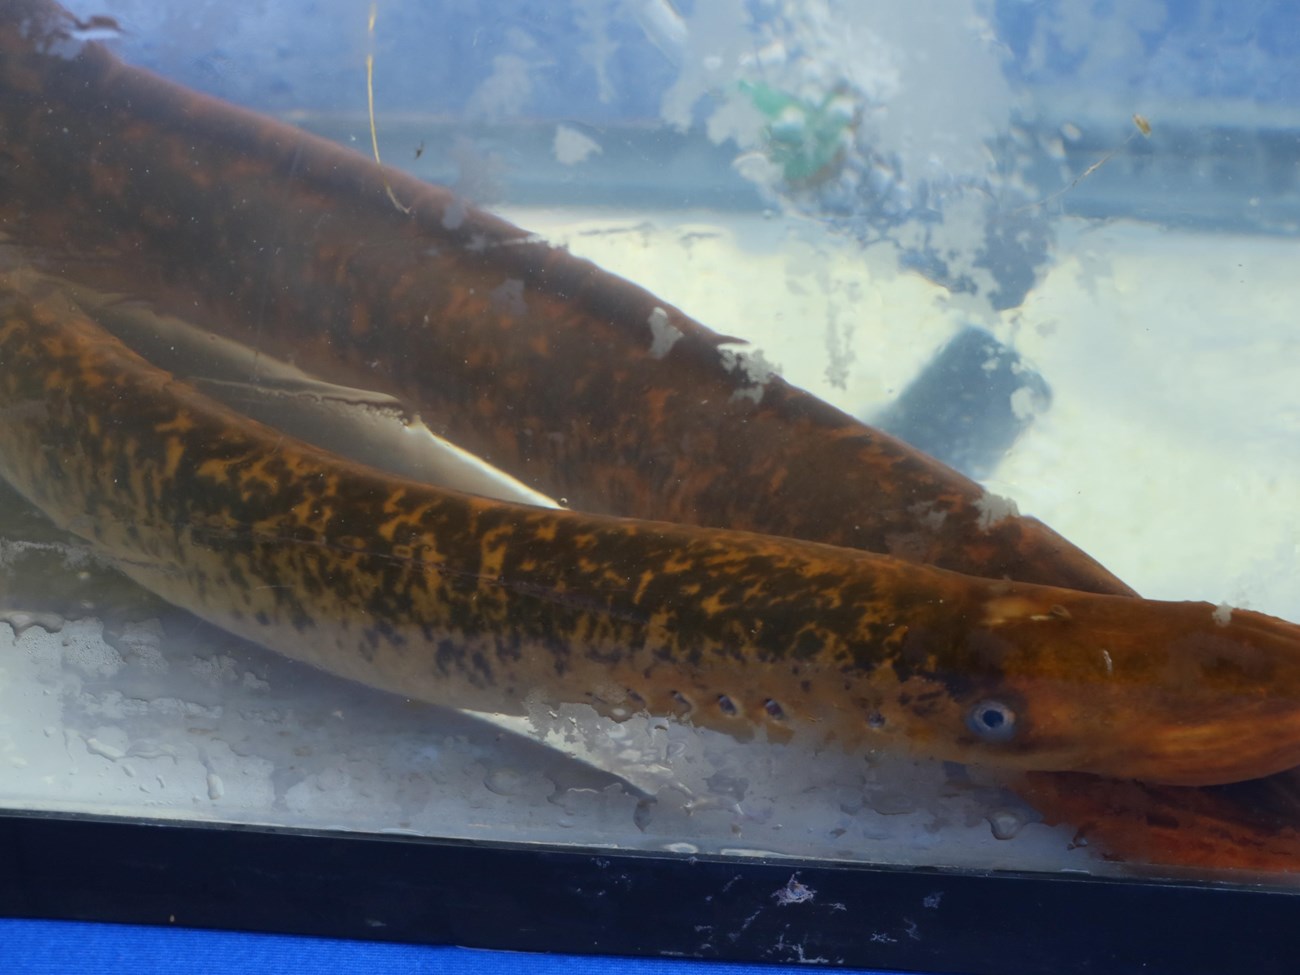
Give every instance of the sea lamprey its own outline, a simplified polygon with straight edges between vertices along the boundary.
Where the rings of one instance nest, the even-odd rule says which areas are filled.
[[[332,673],[435,704],[517,714],[530,703],[588,702],[612,716],[647,710],[747,738],[761,727],[771,736],[811,735],[849,747],[899,747],[925,756],[1006,768],[1083,771],[1181,784],[1216,783],[1267,774],[1300,763],[1300,628],[1258,614],[973,577],[857,550],[770,536],[519,505],[389,475],[300,442],[236,413],[139,357],[99,325],[58,282],[22,272],[5,277],[0,316],[0,473],[59,524],[81,535],[132,578],[216,624]]]
[[[301,366],[323,381],[390,394],[442,436],[546,495],[587,511],[799,537],[878,552],[963,572],[1109,592],[1132,592],[1088,556],[1033,518],[989,518],[982,486],[744,360],[739,341],[717,334],[664,300],[433,186],[273,119],[226,104],[122,63],[101,45],[76,41],[75,22],[48,0],[8,0],[0,9],[0,231],[27,248],[40,268],[109,293],[140,296],[204,329]],[[833,483],[838,497],[813,504]]]
[[[24,260],[100,293],[134,296],[255,351],[291,358],[328,382],[386,392],[442,434],[538,490],[585,510],[789,536],[874,551],[987,577],[1132,596],[1132,590],[1075,546],[1031,517],[991,518],[981,486],[779,379],[739,370],[736,345],[655,296],[424,183],[279,122],[198,94],[120,62],[52,0],[9,0],[0,9],[0,233],[30,249]],[[1261,641],[1233,642],[1203,605],[1190,611],[1188,631],[1116,627],[1117,639],[1079,654],[1068,642],[1051,645],[1069,660],[1093,661],[1095,681],[1040,683],[1034,701],[1043,707],[1065,688],[1062,728],[1114,760],[1097,766],[1158,781],[1203,781],[1230,777],[1213,756],[1243,744],[1230,775],[1261,774],[1278,763],[1289,739],[1290,689],[1281,677],[1288,654]],[[1048,819],[1084,829],[1094,849],[1143,861],[1291,870],[1297,862],[1295,773],[1202,791],[1039,772],[1025,794]],[[1144,723],[1128,706],[1106,711],[1087,690],[1134,675],[1115,646],[1146,632],[1150,665],[1152,707]],[[984,735],[996,737],[997,714],[1015,719],[979,758],[1011,764],[1034,715],[1007,696],[980,698]],[[1060,634],[1086,614],[1060,600],[1047,607],[1001,603],[1001,627]],[[733,661],[715,711],[695,711],[695,721],[737,710],[731,730],[752,728],[752,697],[735,689],[744,663]],[[173,448],[187,413],[179,402],[152,432],[136,425],[139,457]],[[59,519],[88,534],[114,494],[64,503]],[[1235,682],[1241,692],[1226,724],[1198,711],[1197,680],[1223,704]],[[257,506],[250,492],[235,525],[207,524],[208,538],[250,537]],[[1202,652],[1186,672],[1161,671],[1164,649],[1183,641]],[[286,575],[270,583],[310,603],[323,586]],[[104,447],[116,478],[136,478],[133,453]],[[1175,759],[1147,772],[1135,757],[1149,736],[1164,744],[1145,754]],[[773,699],[783,710],[802,680],[788,674]],[[158,526],[143,516],[127,551],[137,551]],[[834,709],[840,686],[826,681],[818,714]],[[575,678],[570,693],[625,694],[609,682],[581,689]],[[186,384],[157,377],[156,396],[185,393]],[[5,417],[44,410],[42,393]],[[165,481],[138,482],[149,505]],[[219,438],[206,446],[219,465],[229,446]],[[869,715],[867,742],[902,741],[882,735]],[[51,454],[31,452],[23,463],[52,465]],[[550,560],[581,557],[548,543]],[[1038,767],[1073,767],[1060,752]],[[764,707],[769,730],[789,729]],[[367,625],[382,631],[385,618],[370,613]],[[391,188],[409,211],[394,209]],[[337,457],[329,470],[349,476]],[[1234,628],[1252,616],[1234,611]],[[362,681],[375,671],[359,661]]]

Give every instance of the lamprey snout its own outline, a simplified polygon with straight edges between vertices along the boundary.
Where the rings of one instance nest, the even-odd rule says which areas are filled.
[[[1085,771],[1176,785],[1213,785],[1264,776],[1300,765],[1300,626],[1262,614],[1199,602],[1163,602],[1081,594],[1063,590],[1034,593],[1017,586],[1015,593],[990,601],[982,626],[972,635],[971,654],[998,677],[983,701],[968,701],[972,737],[1004,751],[1008,765],[1023,759],[1024,768]]]

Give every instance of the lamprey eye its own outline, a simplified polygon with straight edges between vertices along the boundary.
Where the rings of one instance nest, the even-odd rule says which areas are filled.
[[[995,700],[982,700],[972,707],[967,718],[967,724],[971,731],[986,741],[1001,742],[1010,740],[1016,732],[1017,716],[1015,711],[1003,703]]]

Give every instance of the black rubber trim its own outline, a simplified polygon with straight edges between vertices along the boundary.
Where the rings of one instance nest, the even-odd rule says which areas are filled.
[[[536,951],[822,963],[912,971],[997,975],[1137,972],[1188,975],[1294,973],[1300,961],[1300,892],[1276,888],[1153,883],[1057,876],[890,869],[793,861],[654,855],[380,836],[0,813],[0,915],[248,930]]]

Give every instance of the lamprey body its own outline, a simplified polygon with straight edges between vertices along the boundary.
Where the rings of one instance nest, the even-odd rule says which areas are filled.
[[[544,492],[588,510],[779,534],[878,551],[979,575],[1131,595],[1130,588],[1032,518],[992,518],[979,486],[775,378],[750,375],[718,336],[663,302],[433,188],[282,124],[214,101],[122,64],[100,46],[77,42],[74,21],[47,0],[11,0],[0,7],[0,231],[33,251],[42,267],[86,287],[147,298],[159,310],[307,367],[325,381],[394,395],[439,432]],[[1019,688],[1004,680],[984,715],[1015,714],[1018,741],[989,742],[981,761],[1032,767],[1091,767],[1050,747],[1033,763],[1015,749],[1030,747],[1034,703],[1063,707],[1061,726],[1111,758],[1095,767],[1170,782],[1216,781],[1280,767],[1291,731],[1288,650],[1269,637],[1284,625],[1235,611],[1225,628],[1203,606],[1170,610],[1164,630],[1115,614],[1106,625],[1076,605],[1030,603],[1001,615],[1005,634],[1109,632],[1115,641],[1079,650],[1066,638],[1050,645],[1061,661],[1055,679]],[[1292,870],[1299,854],[1292,775],[1206,791],[1038,773],[1030,794],[1049,819],[1086,827],[1095,849],[1161,862]],[[255,536],[256,519],[162,526],[160,547],[188,540],[218,548],[235,536],[272,559],[287,525],[273,513],[270,535]],[[84,483],[107,485],[114,476],[157,505],[159,484],[134,472],[135,455],[105,444],[94,455],[113,471],[77,470]],[[88,534],[113,494],[73,501],[65,484],[60,519]],[[1170,681],[1158,691],[1097,698],[1090,691],[1144,672],[1125,663],[1146,653],[1145,679]],[[68,397],[6,406],[6,416],[71,420],[78,415]],[[741,664],[725,673],[726,702],[747,717],[726,726],[752,728],[753,695],[735,680]],[[802,680],[785,673],[774,701],[794,714]],[[38,309],[11,294],[9,319],[35,328]],[[139,455],[163,449],[121,409]],[[342,539],[329,557],[348,572],[371,548],[369,539],[346,558]],[[1278,818],[1263,823],[1253,807],[1276,785]],[[824,682],[816,714],[833,711],[843,687]],[[155,375],[150,396],[179,396],[186,387]],[[730,709],[708,696],[695,703],[698,721]],[[139,517],[129,551],[137,551],[158,523]],[[156,433],[195,444],[167,426],[187,409],[178,402]],[[235,463],[220,437],[208,446],[213,464]],[[466,573],[456,578],[499,599],[504,591]],[[1214,721],[1235,685],[1241,693],[1223,724]],[[300,598],[310,601],[325,585],[307,578]],[[1190,654],[1183,671],[1170,670],[1173,651]],[[27,454],[28,476],[52,456]],[[148,581],[175,587],[176,568]],[[384,627],[371,608],[356,626]],[[1230,773],[1217,756],[1239,748]],[[32,486],[54,492],[63,474]],[[608,678],[592,691],[621,692]],[[236,514],[253,515],[253,492]],[[388,186],[410,213],[393,208]]]
[[[298,365],[322,380],[393,395],[441,435],[548,496],[586,511],[788,535],[874,551],[973,574],[1112,592],[1132,592],[1089,557],[1032,518],[991,516],[983,488],[922,454],[743,361],[737,343],[711,331],[655,296],[467,204],[456,196],[287,125],[222,103],[123,64],[98,44],[77,44],[69,19],[47,0],[9,0],[0,11],[0,231],[42,252],[46,269],[109,292],[148,296],[159,309]],[[838,485],[835,503],[809,504],[831,481]]]
[[[1178,783],[1224,782],[1271,772],[1300,762],[1300,628],[1250,612],[1218,613],[1210,604],[1157,602],[973,577],[855,550],[749,533],[600,516],[500,502],[392,476],[306,445],[231,411],[127,350],[52,282],[10,274],[0,309],[0,473],[60,524],[85,537],[137,581],[217,624],[343,677],[437,704],[516,714],[529,703],[589,702],[608,714],[647,710],[746,737],[762,726],[777,738],[800,732],[855,747],[890,744],[932,757],[1014,768],[1084,771]]]

